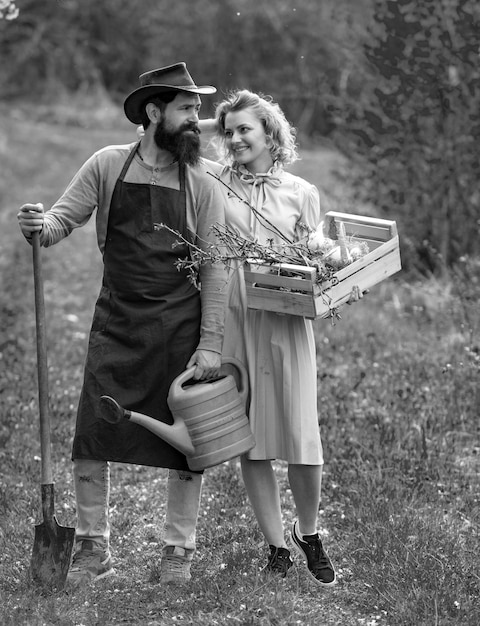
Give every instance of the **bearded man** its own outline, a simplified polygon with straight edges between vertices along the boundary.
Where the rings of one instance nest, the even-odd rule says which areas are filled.
[[[111,461],[169,468],[168,496],[160,579],[162,583],[188,582],[195,545],[195,534],[201,491],[202,473],[190,472],[184,455],[147,430],[126,420],[116,427],[101,419],[100,397],[105,394],[115,397],[124,407],[172,424],[166,397],[171,383],[184,369],[195,366],[194,379],[208,379],[217,375],[221,362],[226,277],[223,268],[208,263],[200,268],[201,292],[192,284],[186,270],[177,270],[176,260],[189,255],[188,244],[177,245],[175,231],[202,249],[214,242],[210,226],[224,221],[223,199],[216,180],[206,172],[216,166],[200,158],[199,120],[200,94],[212,94],[217,90],[211,86],[197,87],[183,62],[141,74],[139,87],[124,100],[125,115],[133,124],[143,124],[145,133],[136,144],[109,146],[95,153],[79,170],[60,199],[45,213],[42,204],[23,204],[17,215],[23,235],[30,241],[37,230],[43,247],[53,245],[87,222],[96,208],[97,242],[103,258],[103,280],[92,323],[72,453],[77,512],[76,545],[68,581],[74,585],[94,581],[114,573],[110,551],[109,494]]]

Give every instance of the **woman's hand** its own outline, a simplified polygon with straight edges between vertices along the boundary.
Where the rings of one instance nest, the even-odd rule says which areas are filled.
[[[370,291],[367,289],[362,292],[360,288],[358,286],[354,286],[351,291],[350,294],[349,298],[346,303],[350,305],[362,299],[364,295],[368,293]]]
[[[212,118],[207,118],[209,119],[203,119],[199,120],[198,125],[200,129],[201,133],[208,134],[215,134],[217,131],[217,123],[216,119]]]

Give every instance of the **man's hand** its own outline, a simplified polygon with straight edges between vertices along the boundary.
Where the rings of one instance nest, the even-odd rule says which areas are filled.
[[[213,134],[217,132],[218,128],[216,119],[212,118],[207,118],[209,119],[203,119],[199,120],[198,125],[202,133],[209,134]]]
[[[24,236],[28,239],[32,239],[32,233],[38,231],[42,231],[44,220],[44,209],[43,204],[40,203],[34,204],[29,203],[22,206],[17,214],[17,218],[19,223],[19,226]]]
[[[196,366],[193,378],[196,380],[207,380],[217,376],[222,363],[220,354],[212,351],[199,349],[194,353],[187,364],[187,369],[191,367]]]

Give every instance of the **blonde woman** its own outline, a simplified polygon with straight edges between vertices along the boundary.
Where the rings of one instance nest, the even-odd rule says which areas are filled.
[[[301,317],[247,309],[241,267],[231,275],[226,316],[223,355],[239,358],[248,369],[250,384],[249,418],[257,445],[241,459],[244,483],[258,523],[270,549],[265,571],[285,577],[293,562],[286,542],[281,510],[279,487],[271,460],[277,459],[288,462],[288,476],[298,516],[291,531],[293,545],[305,561],[311,578],[319,585],[330,586],[336,582],[335,571],[316,530],[321,491],[323,455],[317,412],[316,353],[312,322]],[[226,222],[247,238],[253,237],[264,244],[272,240],[276,244],[299,240],[301,223],[316,228],[320,221],[319,195],[315,186],[283,169],[298,158],[295,142],[295,133],[279,106],[270,99],[243,89],[231,94],[217,106],[215,118],[217,134],[227,163],[221,174],[227,199]]]

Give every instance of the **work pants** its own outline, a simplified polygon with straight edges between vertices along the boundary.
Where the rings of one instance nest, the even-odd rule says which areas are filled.
[[[110,527],[109,517],[110,471],[109,463],[105,461],[78,459],[73,461],[73,471],[77,511],[76,543],[88,538],[104,550],[109,551]],[[196,527],[200,502],[202,481],[202,474],[185,471],[169,470],[166,518],[164,532],[164,544],[189,549],[195,549]]]

